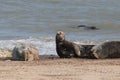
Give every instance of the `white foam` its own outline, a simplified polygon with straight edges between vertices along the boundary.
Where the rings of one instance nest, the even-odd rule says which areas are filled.
[[[16,44],[20,42],[21,43],[31,43],[36,46],[36,47],[39,51],[40,55],[47,54],[45,55],[49,55],[54,54],[54,56],[56,52],[55,49],[55,44],[54,40],[50,39],[52,38],[46,39],[48,38],[35,39],[36,38],[32,39],[34,38],[28,38],[30,39],[26,39],[12,40],[0,40],[0,48],[2,49],[6,49],[13,50],[13,48],[14,48]]]
[[[36,47],[39,51],[39,54],[42,55],[57,55],[56,51],[56,47],[55,40],[54,38],[31,38],[31,37],[27,39],[10,40],[0,40],[0,48],[2,49],[6,49],[13,50],[13,49],[18,42],[23,43],[31,43],[36,46]],[[83,45],[84,44],[92,44],[90,45],[94,44],[97,44],[101,42],[102,41],[95,41],[85,40],[81,40],[79,41],[74,41],[75,43]]]

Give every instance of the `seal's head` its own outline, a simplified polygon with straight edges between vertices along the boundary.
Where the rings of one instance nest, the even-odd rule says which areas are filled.
[[[65,40],[65,36],[64,32],[60,31],[58,31],[56,35],[56,40],[60,41],[64,41]]]

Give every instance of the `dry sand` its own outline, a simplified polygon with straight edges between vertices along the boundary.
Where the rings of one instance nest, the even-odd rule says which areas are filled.
[[[50,57],[45,57],[47,58],[41,58],[40,61],[36,62],[32,61],[31,62],[19,61],[10,61],[8,60],[4,61],[0,61],[0,80],[120,80],[120,58],[116,59],[105,59],[101,60],[93,59],[77,59],[73,58],[67,59],[54,58]]]

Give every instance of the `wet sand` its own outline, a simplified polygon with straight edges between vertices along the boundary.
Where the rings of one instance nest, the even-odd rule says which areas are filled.
[[[29,62],[21,61],[10,61],[8,60],[4,61],[0,61],[0,80],[120,80],[120,58],[116,59],[97,59],[78,59],[74,58],[66,59],[61,59],[57,57],[43,57],[45,58],[41,58],[38,62],[33,61]]]

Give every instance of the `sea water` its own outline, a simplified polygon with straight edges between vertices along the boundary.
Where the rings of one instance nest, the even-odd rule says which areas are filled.
[[[7,49],[5,48],[10,49],[12,50],[16,44],[16,43],[20,42],[25,43],[30,43],[34,44],[39,51],[41,55],[44,54],[52,55],[50,54],[56,55],[56,53],[55,36],[57,31],[61,31],[65,32],[66,39],[73,41],[76,43],[81,44],[98,44],[105,41],[116,40],[120,40],[120,4],[119,6],[120,0],[0,0],[0,48]],[[91,30],[80,27],[77,26],[80,25],[94,26],[98,28],[98,30]]]

